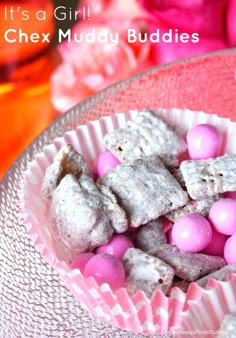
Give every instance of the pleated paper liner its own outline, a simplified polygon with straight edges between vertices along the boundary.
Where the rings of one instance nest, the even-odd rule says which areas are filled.
[[[176,338],[182,338],[188,335],[192,337],[201,338],[225,337],[223,330],[221,330],[221,323],[225,315],[230,314],[236,315],[236,274],[230,274],[226,282],[220,282],[213,279],[210,280],[204,291],[200,287],[199,298],[188,301],[188,310],[182,314],[180,324],[172,328],[172,332]],[[236,336],[236,332],[234,332],[235,336]]]
[[[189,300],[200,299],[205,291],[201,288],[192,283],[187,293],[182,292],[178,287],[173,288],[168,298],[160,290],[156,291],[151,299],[147,298],[142,291],[138,291],[133,297],[129,296],[125,288],[112,291],[108,284],[98,285],[93,278],[84,278],[79,270],[70,270],[66,257],[62,257],[49,231],[48,210],[50,204],[41,197],[40,188],[46,169],[50,165],[61,146],[70,142],[84,158],[92,170],[95,171],[96,158],[100,152],[104,151],[103,138],[105,134],[118,128],[126,126],[127,121],[131,119],[136,115],[138,111],[131,111],[126,113],[119,113],[90,122],[77,128],[54,140],[53,144],[46,146],[41,153],[37,154],[26,172],[21,191],[21,213],[28,233],[36,248],[46,260],[61,276],[66,286],[73,294],[91,313],[117,327],[141,333],[147,333],[163,334],[168,332],[171,327],[179,324],[183,311],[187,309]],[[236,124],[225,118],[220,118],[215,115],[209,115],[202,112],[194,112],[189,110],[171,109],[164,109],[154,111],[166,121],[180,128],[185,132],[197,123],[209,123],[217,127],[224,136],[223,151],[232,153],[236,151]],[[229,292],[234,292],[228,287]]]

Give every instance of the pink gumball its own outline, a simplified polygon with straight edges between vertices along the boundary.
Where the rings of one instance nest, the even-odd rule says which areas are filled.
[[[230,264],[236,263],[236,233],[234,233],[231,237],[230,236],[226,242],[224,249],[224,257],[227,263]]]
[[[208,246],[211,240],[212,234],[211,226],[207,220],[201,215],[196,213],[188,214],[182,216],[177,219],[173,226],[172,231],[172,238],[176,246],[181,250],[188,252],[199,252]]]
[[[100,285],[104,283],[108,283],[113,290],[114,290],[123,286],[125,281],[125,271],[120,259],[112,255],[102,253],[96,255],[89,260],[85,267],[84,272],[84,277],[94,277],[98,284]]]
[[[85,266],[90,259],[96,254],[90,252],[88,253],[82,253],[80,254],[71,262],[70,267],[72,269],[79,269],[83,274]]]
[[[121,259],[128,248],[134,247],[134,246],[130,239],[124,235],[114,235],[108,243],[97,248],[96,253],[105,253],[116,256],[117,258]]]
[[[100,177],[111,171],[116,165],[120,164],[120,162],[110,151],[106,151],[101,153],[100,153],[97,158],[96,169],[98,176]]]
[[[199,124],[192,127],[189,131],[186,136],[188,147],[189,154],[191,158],[195,160],[213,158],[217,157],[219,155],[222,142],[222,136],[218,130],[214,126],[207,124]]]
[[[208,246],[203,250],[202,249],[202,253],[210,255],[219,256],[223,256],[224,254],[224,247],[226,242],[228,238],[229,237],[225,235],[218,232],[212,227],[212,238]]]
[[[211,207],[209,213],[208,218],[213,227],[219,232],[226,235],[232,235],[235,231],[236,233],[236,199],[225,198],[215,202]]]

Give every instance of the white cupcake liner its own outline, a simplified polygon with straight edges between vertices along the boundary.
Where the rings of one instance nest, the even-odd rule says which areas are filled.
[[[66,262],[60,259],[60,255],[49,231],[48,216],[48,203],[41,197],[40,188],[43,177],[47,167],[52,163],[54,157],[62,146],[69,143],[82,155],[90,167],[94,172],[97,155],[104,150],[103,136],[112,130],[126,126],[127,121],[133,118],[137,112],[131,111],[126,113],[119,113],[90,122],[66,133],[63,137],[56,138],[52,144],[45,147],[41,153],[37,154],[26,172],[21,191],[21,213],[29,236],[37,249],[45,259],[61,276],[66,286],[73,294],[91,313],[117,327],[145,334],[151,333],[160,334],[167,333],[170,328],[179,324],[184,310],[188,309],[189,300],[200,299],[205,290],[192,283],[187,293],[183,293],[179,288],[173,288],[168,298],[159,290],[156,291],[151,300],[140,291],[131,298],[124,287],[113,292],[107,284],[99,286],[93,278],[84,278],[79,270],[71,270]],[[202,112],[194,112],[189,110],[169,109],[158,110],[158,115],[166,121],[179,127],[185,132],[194,125],[200,123],[209,123],[216,126],[224,136],[223,151],[232,153],[236,151],[236,124],[225,118],[220,118],[215,115],[208,115]]]

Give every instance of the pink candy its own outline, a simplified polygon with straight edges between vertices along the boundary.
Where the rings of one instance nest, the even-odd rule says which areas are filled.
[[[218,130],[214,126],[207,124],[198,124],[189,130],[186,137],[187,141],[189,154],[191,158],[195,160],[213,158],[219,155],[222,142],[222,137]]]
[[[210,255],[219,256],[223,256],[224,254],[224,247],[226,242],[228,238],[229,237],[225,235],[218,232],[212,227],[212,238],[209,244],[202,252],[202,253]]]
[[[230,236],[226,242],[224,250],[224,257],[227,263],[230,264],[236,263],[236,233],[234,233],[231,237]]]
[[[117,165],[121,162],[109,151],[106,151],[101,153],[98,156],[96,166],[96,170],[99,177],[103,176],[104,175],[110,171]]]
[[[236,191],[229,191],[224,193],[224,197],[227,198],[236,199]]]
[[[180,217],[176,220],[173,226],[172,231],[172,240],[179,249],[188,252],[199,252],[208,246],[211,240],[212,236],[212,232],[211,227],[209,223],[202,215],[195,213],[191,214],[187,214]]]
[[[108,254],[101,253],[96,255],[89,260],[85,267],[84,272],[84,276],[87,277],[93,276],[96,281],[99,285],[104,283],[108,283],[113,290],[115,290],[123,286],[125,281],[125,273],[123,265],[120,260],[116,257]]]
[[[108,243],[99,247],[98,248],[96,252],[97,253],[105,253],[116,256],[117,258],[121,259],[128,248],[134,247],[133,244],[129,238],[123,235],[114,235]]]
[[[96,254],[92,253],[81,253],[74,259],[70,265],[70,268],[73,269],[79,269],[83,274],[85,266],[90,259]]]
[[[226,235],[232,235],[235,231],[236,233],[236,200],[234,199],[226,198],[215,202],[211,207],[210,209],[208,218],[210,222],[218,232],[219,232]]]

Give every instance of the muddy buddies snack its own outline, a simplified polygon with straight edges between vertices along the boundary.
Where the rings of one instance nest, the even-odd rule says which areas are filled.
[[[213,204],[225,197],[220,194],[229,189],[235,174],[233,173],[236,155],[226,155],[212,159],[196,160],[180,160],[179,155],[186,151],[186,144],[182,135],[150,111],[141,111],[136,114],[132,120],[128,122],[126,128],[116,130],[105,137],[105,143],[110,150],[96,154],[97,161],[94,166],[98,178],[95,183],[90,176],[90,170],[80,154],[77,154],[71,145],[66,145],[59,151],[52,164],[48,167],[41,187],[43,196],[49,199],[50,209],[50,226],[51,232],[61,251],[71,267],[80,269],[79,261],[83,260],[85,276],[92,276],[98,284],[107,283],[113,288],[114,263],[120,270],[121,264],[125,272],[124,285],[131,296],[141,289],[150,298],[157,289],[169,296],[173,287],[177,287],[186,292],[190,283],[194,281],[204,286],[210,278],[226,279],[231,269],[223,257],[223,244],[226,238],[221,239],[222,249],[215,251],[212,241],[220,243],[219,237],[209,215]],[[186,217],[188,221],[181,228],[176,238],[176,228],[181,218]],[[180,247],[180,243],[188,243],[184,248]],[[105,263],[98,266],[97,261]],[[200,241],[198,234],[204,239]],[[196,247],[196,242],[202,244]],[[213,252],[220,252],[218,256]],[[84,257],[89,260],[84,262]]]
[[[102,184],[110,188],[117,198],[121,206],[126,212],[129,222],[133,227],[137,227],[161,216],[186,204],[188,200],[188,195],[183,190],[175,179],[165,167],[160,159],[157,155],[150,155],[136,160],[123,162],[101,178],[101,184]]]
[[[160,245],[167,242],[167,240],[163,227],[163,222],[162,218],[158,218],[157,220],[154,220],[148,223],[143,225],[138,231],[136,235],[136,247],[147,253],[152,254],[152,252],[156,250],[159,246]]]
[[[180,166],[181,171],[189,194],[192,199],[197,200],[216,195],[217,194],[236,190],[236,154],[226,154],[226,155],[208,159],[204,160],[187,160],[182,162]]]
[[[129,293],[133,295],[139,290],[144,291],[147,296],[151,297],[155,290],[159,289],[166,293],[168,292],[171,287],[174,276],[174,269],[163,261],[138,249],[134,248],[129,248],[126,252],[122,260],[125,268],[126,274],[126,287]]]
[[[140,158],[144,156],[155,154],[159,156],[168,166],[172,166],[178,164],[178,155],[186,151],[187,147],[186,143],[182,135],[178,131],[174,129],[164,121],[158,117],[151,111],[144,110],[142,111],[138,111],[136,116],[131,120],[127,122],[127,128],[118,129],[106,135],[104,139],[104,143],[107,149],[111,151],[120,161],[132,160]]]
[[[54,191],[59,184],[63,177],[69,174],[73,174],[78,180],[82,174],[89,175],[89,169],[82,156],[77,152],[73,149],[72,145],[68,144],[60,149],[58,153],[55,157],[53,162],[47,169],[41,186],[41,190],[43,197],[47,199],[51,199]]]
[[[152,255],[161,259],[174,268],[176,276],[188,281],[195,281],[201,277],[206,275],[221,268],[226,264],[223,258],[216,256],[212,256],[199,253],[194,253],[186,252],[179,250],[176,246],[168,244],[162,244]]]
[[[213,203],[221,198],[221,196],[220,195],[216,195],[211,197],[210,197],[199,200],[193,201],[195,200],[190,200],[186,205],[178,209],[172,211],[166,214],[165,213],[165,217],[169,219],[170,221],[175,222],[177,218],[183,215],[189,214],[192,213],[198,213],[205,217],[208,216],[209,211]]]
[[[91,251],[100,245],[107,243],[111,237],[113,232],[112,224],[115,228],[117,226],[113,224],[115,220],[112,208],[108,207],[109,203],[103,201],[107,199],[98,189],[90,177],[82,175],[78,181],[72,174],[68,174],[63,178],[53,194],[50,212],[50,222],[53,235],[56,241],[60,243],[62,250],[70,261],[77,255],[82,252],[86,252]],[[123,222],[122,228],[127,229],[127,221],[121,211],[120,213],[122,222],[119,219],[119,224]]]

